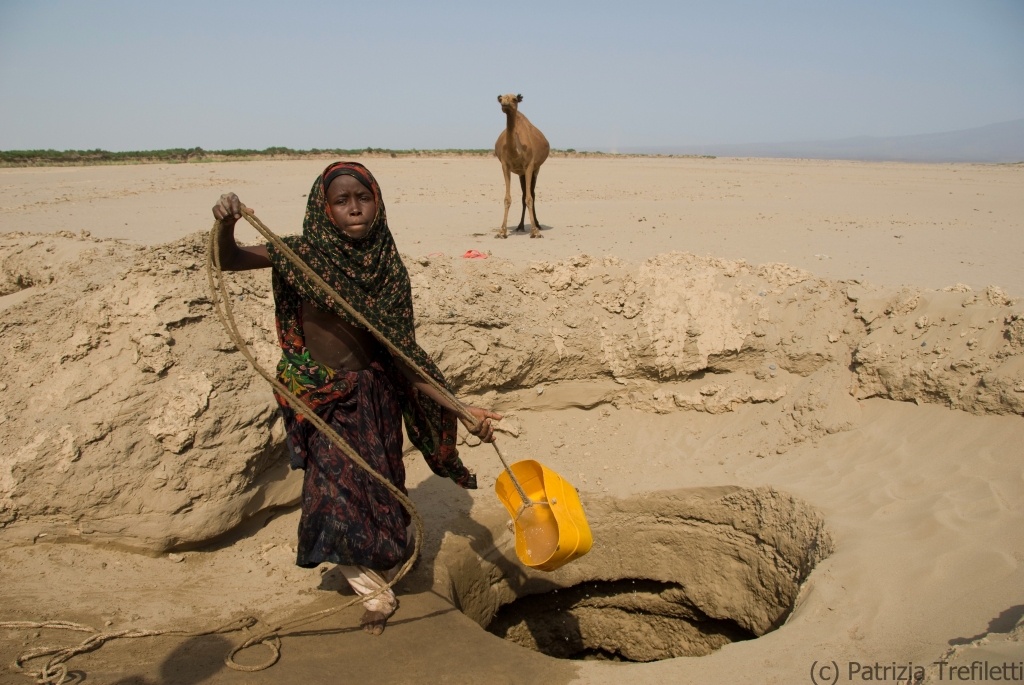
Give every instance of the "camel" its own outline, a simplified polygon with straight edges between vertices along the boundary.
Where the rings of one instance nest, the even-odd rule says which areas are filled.
[[[497,97],[507,120],[506,127],[498,137],[495,147],[495,154],[501,163],[505,181],[504,216],[500,232],[494,237],[507,239],[507,223],[511,200],[510,179],[512,172],[519,176],[522,193],[523,210],[517,230],[523,232],[526,208],[529,207],[532,225],[530,238],[542,238],[534,206],[535,188],[539,169],[548,156],[551,148],[545,136],[518,110],[518,104],[524,99],[521,94],[517,95],[505,94]]]

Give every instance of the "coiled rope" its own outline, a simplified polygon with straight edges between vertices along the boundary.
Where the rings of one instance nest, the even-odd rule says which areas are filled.
[[[285,621],[238,644],[224,658],[225,665],[237,671],[252,672],[266,670],[280,659],[281,634],[303,625],[326,618],[358,603],[365,602],[391,589],[409,572],[418,559],[421,550],[424,528],[422,517],[409,497],[365,462],[356,451],[307,405],[257,362],[239,331],[231,307],[231,296],[224,280],[217,237],[222,223],[217,220],[209,234],[207,257],[207,275],[213,309],[232,342],[253,367],[294,409],[305,417],[346,456],[380,483],[395,496],[410,515],[415,526],[414,548],[411,555],[389,582],[370,595],[358,596],[342,604]],[[76,655],[94,651],[111,640],[163,636],[194,637],[247,630],[260,622],[254,617],[246,616],[216,628],[202,631],[128,629],[101,633],[92,627],[64,621],[30,622],[0,622],[0,629],[60,629],[94,634],[76,646],[65,647],[44,647],[31,650],[17,657],[12,667],[42,685],[62,685],[68,678],[67,662]],[[416,364],[332,288],[244,205],[240,212],[252,226],[322,289],[351,316],[397,357],[442,395],[475,432],[480,423],[457,398]],[[234,660],[238,653],[257,644],[263,644],[271,653],[266,661],[249,667]],[[496,441],[492,444],[524,503],[530,502],[508,465]],[[38,672],[26,671],[26,662],[50,656]]]
[[[11,667],[29,677],[35,678],[36,683],[50,685],[60,685],[68,679],[68,669],[66,663],[75,656],[97,650],[107,642],[118,639],[139,638],[165,635],[183,637],[193,637],[234,632],[247,629],[257,623],[257,619],[250,617],[244,617],[216,628],[202,631],[189,631],[173,629],[155,631],[149,630],[128,629],[101,633],[92,627],[64,621],[28,622],[29,621],[0,622],[0,628],[17,630],[54,629],[94,633],[80,644],[67,647],[44,647],[31,650],[22,654],[16,658]],[[26,670],[26,662],[50,656],[38,672]],[[276,662],[279,655],[279,642],[269,646],[274,652],[275,656],[263,669]]]

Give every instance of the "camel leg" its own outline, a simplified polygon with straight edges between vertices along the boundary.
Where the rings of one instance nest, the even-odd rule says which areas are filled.
[[[519,177],[522,194],[522,212],[519,224],[516,230],[521,231],[525,230],[524,226],[526,210],[526,199],[527,195],[526,188],[526,177],[521,175]]]
[[[502,225],[500,231],[496,234],[495,238],[507,238],[507,223],[508,215],[511,203],[510,182],[510,168],[503,162],[502,167],[505,183],[504,214]]]
[[[530,193],[531,197],[535,198],[535,189],[539,172],[539,167],[534,173],[531,182]],[[531,207],[531,219],[536,230],[540,231],[540,224],[535,212],[535,205]]]
[[[542,238],[543,236],[540,232],[538,222],[535,211],[535,202],[533,192],[535,188],[537,174],[540,169],[536,169],[530,164],[527,169],[527,175],[529,178],[528,186],[529,190],[526,201],[530,211],[532,225],[530,238]]]

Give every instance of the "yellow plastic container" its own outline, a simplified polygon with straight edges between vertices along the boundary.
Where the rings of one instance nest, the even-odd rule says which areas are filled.
[[[523,501],[507,473],[502,472],[495,484],[496,495],[511,515],[515,524],[516,554],[525,566],[549,572],[587,553],[592,546],[593,538],[580,500],[575,488],[558,474],[534,460],[524,460],[512,464],[510,468],[529,499],[536,504],[520,511]]]

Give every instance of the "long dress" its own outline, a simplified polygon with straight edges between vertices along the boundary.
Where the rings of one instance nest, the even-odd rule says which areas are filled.
[[[323,562],[365,567],[381,571],[391,568],[401,561],[406,549],[409,516],[394,495],[341,452],[328,438],[306,421],[301,426],[289,432],[288,441],[293,465],[305,468],[298,538],[297,565],[313,568]],[[369,369],[333,374],[332,383],[344,383],[350,391],[317,407],[317,414],[342,437],[375,470],[405,493],[405,468],[402,459],[402,414],[397,392],[390,374],[376,361]]]

